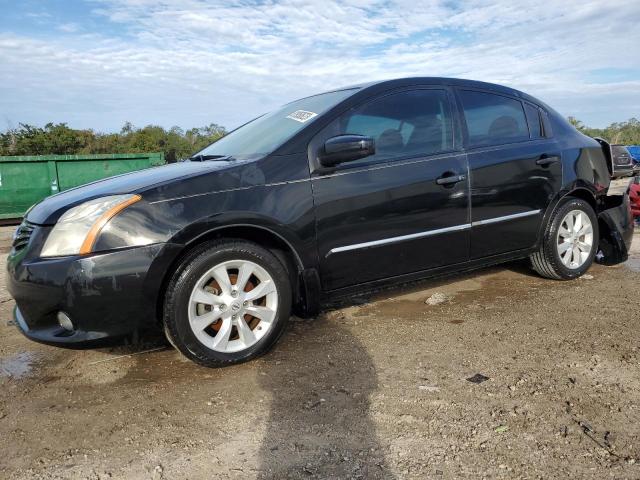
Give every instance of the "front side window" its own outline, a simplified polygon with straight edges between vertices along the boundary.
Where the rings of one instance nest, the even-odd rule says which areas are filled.
[[[424,156],[453,150],[453,135],[452,116],[446,90],[437,90],[423,89],[390,94],[353,109],[341,116],[332,126],[330,135],[354,134],[370,136],[375,140],[376,154],[353,163],[368,162],[372,160],[386,160],[401,157]]]
[[[459,94],[462,101],[469,138],[470,147],[488,146],[511,143],[530,139],[522,103],[518,100],[503,96],[484,92],[461,90]]]

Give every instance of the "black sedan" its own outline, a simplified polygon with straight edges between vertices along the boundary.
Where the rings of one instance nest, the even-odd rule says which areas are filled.
[[[520,258],[530,258],[533,269],[547,278],[565,280],[581,276],[595,260],[611,264],[625,260],[634,228],[627,195],[607,196],[611,173],[601,144],[575,130],[563,117],[539,100],[511,88],[479,82],[444,78],[408,78],[356,86],[300,99],[247,123],[186,161],[96,182],[49,197],[31,209],[18,229],[8,260],[9,289],[16,301],[15,317],[20,329],[32,340],[63,346],[84,346],[154,328],[162,328],[174,346],[193,361],[212,367],[248,360],[268,350],[282,334],[291,312],[312,317],[327,298],[443,273],[467,270]]]

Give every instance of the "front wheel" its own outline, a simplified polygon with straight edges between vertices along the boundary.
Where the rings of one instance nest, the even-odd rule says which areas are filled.
[[[165,298],[164,319],[165,331],[170,342],[185,356],[202,365],[212,367],[234,364],[254,358],[265,352],[275,343],[282,333],[290,315],[291,305],[291,287],[287,271],[273,253],[252,242],[220,240],[203,244],[186,257],[170,281]]]
[[[549,222],[538,251],[530,256],[533,269],[541,275],[548,278],[565,280],[577,278],[586,272],[592,264],[597,251],[599,235],[597,218],[593,208],[585,201],[577,198],[569,197],[557,208]]]

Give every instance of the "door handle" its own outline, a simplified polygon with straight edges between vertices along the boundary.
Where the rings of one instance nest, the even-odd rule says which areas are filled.
[[[456,175],[451,172],[447,172],[442,176],[436,179],[436,184],[441,185],[451,185],[457,183],[466,179],[466,175]]]
[[[561,159],[558,157],[560,156],[543,154],[539,158],[536,162],[537,165],[545,167],[557,162]]]

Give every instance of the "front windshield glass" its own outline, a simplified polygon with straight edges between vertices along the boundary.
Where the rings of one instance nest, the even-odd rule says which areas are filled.
[[[317,117],[341,101],[354,93],[358,89],[346,89],[317,95],[294,101],[274,111],[261,116],[226,135],[197,154],[204,156],[210,155],[231,156],[237,159],[250,158],[264,155],[273,151],[305,126],[312,122]]]

